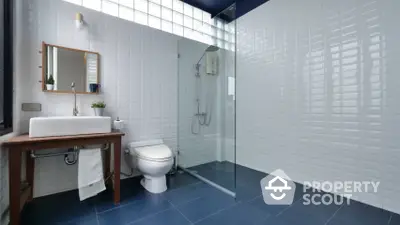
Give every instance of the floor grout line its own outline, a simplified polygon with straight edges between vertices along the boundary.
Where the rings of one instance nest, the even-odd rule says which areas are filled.
[[[186,217],[173,203],[168,200],[167,200],[172,206],[172,207],[180,213],[191,225],[194,224],[191,220],[188,220],[190,219]],[[202,198],[200,197],[201,198],[196,198],[198,199]]]
[[[119,204],[119,205],[114,207],[100,212],[96,212],[96,214],[101,214],[109,212],[123,207],[124,206],[125,206],[136,203],[137,202],[131,202],[133,203],[123,204]]]
[[[134,221],[129,222],[124,225],[129,225],[134,224],[136,223],[144,220],[162,213],[172,209],[173,208],[167,208],[169,209],[165,209],[149,215],[143,217]]]
[[[327,225],[336,215],[339,211],[344,205],[343,203],[339,208],[340,209],[338,209],[334,212],[330,218],[328,218],[328,219],[324,225]]]
[[[97,225],[100,225],[98,214],[96,212],[96,215]]]
[[[392,214],[391,212],[390,217],[387,224],[390,225],[393,215],[393,212]]]
[[[261,197],[263,196],[261,195],[259,195],[249,200],[245,201],[246,202],[250,203],[256,200]]]
[[[228,207],[218,210],[215,212],[211,214],[210,214],[207,216],[194,222],[194,224],[198,223],[217,214],[226,210],[234,207],[240,204],[245,203],[240,201],[238,202],[234,203],[236,204],[231,205]]]
[[[97,224],[98,225],[100,225],[99,219],[98,215],[97,208],[96,204],[94,205],[96,218]]]
[[[278,214],[275,215],[278,216],[282,214],[287,210],[297,203],[298,202],[300,202],[301,198],[297,200],[293,203],[287,207],[286,206],[283,210],[282,208],[282,212],[281,210]]]
[[[97,214],[101,214],[105,213],[118,209],[122,208],[126,206],[130,206],[136,204],[140,204],[140,201],[144,200],[145,201],[148,199],[140,199],[138,200],[134,200],[133,202],[125,203],[126,204],[120,203],[119,205],[109,209],[99,212],[98,211]],[[166,200],[164,196],[160,195],[159,196],[159,197],[165,200]],[[152,197],[158,196],[156,195],[149,195]],[[97,211],[97,207],[96,210]]]

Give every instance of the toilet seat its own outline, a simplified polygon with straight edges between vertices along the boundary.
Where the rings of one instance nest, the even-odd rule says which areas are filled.
[[[137,147],[131,150],[133,154],[137,156],[139,159],[143,159],[148,161],[157,162],[163,162],[171,160],[173,158],[173,154],[171,150],[166,145],[162,144],[158,145],[146,146],[141,147]]]

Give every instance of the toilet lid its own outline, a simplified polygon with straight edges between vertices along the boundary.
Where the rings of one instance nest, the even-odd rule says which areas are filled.
[[[172,158],[173,154],[169,147],[163,144],[161,144],[159,145],[147,146],[135,148],[135,152],[138,157],[144,158],[150,160],[167,160],[171,158]]]

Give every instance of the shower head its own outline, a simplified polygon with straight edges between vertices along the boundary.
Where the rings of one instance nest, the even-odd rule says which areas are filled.
[[[201,57],[196,65],[199,65],[200,62],[203,58],[207,52],[215,52],[219,50],[220,48],[216,46],[211,45],[207,47]]]
[[[204,51],[207,52],[214,52],[219,50],[220,48],[216,46],[211,45]]]

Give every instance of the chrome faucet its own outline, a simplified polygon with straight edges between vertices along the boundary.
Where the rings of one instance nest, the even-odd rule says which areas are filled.
[[[72,81],[71,88],[74,94],[74,103],[73,112],[73,116],[78,116],[79,111],[78,110],[76,102],[76,96],[75,83],[73,82]]]

